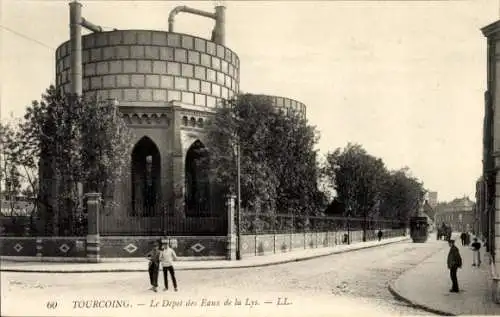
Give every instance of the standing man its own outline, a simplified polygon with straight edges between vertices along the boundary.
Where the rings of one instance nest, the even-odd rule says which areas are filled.
[[[167,273],[169,273],[174,287],[174,291],[178,291],[177,287],[177,283],[175,275],[175,271],[173,265],[173,261],[178,260],[175,251],[171,247],[169,243],[164,243],[165,246],[160,255],[160,260],[163,268],[164,284],[165,286],[164,291],[168,290],[168,277]]]
[[[473,251],[473,266],[475,266],[479,267],[481,263],[480,252],[481,244],[478,240],[477,237],[475,237],[471,246]]]
[[[450,250],[448,254],[447,263],[448,267],[450,271],[450,275],[452,283],[452,287],[449,292],[453,292],[458,293],[459,291],[458,281],[457,276],[457,270],[462,267],[462,259],[460,255],[460,253],[458,249],[455,245],[455,241],[451,239],[449,241]]]

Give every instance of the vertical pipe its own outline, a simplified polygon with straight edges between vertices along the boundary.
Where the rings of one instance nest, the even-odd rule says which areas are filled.
[[[215,9],[216,22],[215,27],[215,37],[214,42],[221,45],[225,45],[225,9],[227,9],[223,6],[216,6]]]
[[[71,51],[70,60],[71,68],[70,72],[71,76],[70,94],[73,95],[81,96],[82,92],[82,52],[81,21],[81,11],[82,5],[74,0],[73,2],[69,3],[70,9],[70,39]]]

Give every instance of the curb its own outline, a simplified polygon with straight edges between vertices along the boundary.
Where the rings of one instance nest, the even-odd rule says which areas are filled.
[[[429,258],[433,257],[437,253],[432,253],[424,259],[418,264],[414,267],[407,270],[402,273],[395,279],[389,282],[388,287],[389,292],[393,295],[394,298],[398,300],[406,303],[410,306],[414,308],[420,309],[431,313],[443,316],[457,316],[456,314],[445,311],[440,310],[417,302],[410,299],[404,296],[399,292],[395,286],[396,281],[400,279],[403,275],[410,271],[414,270]]]
[[[318,258],[324,257],[336,254],[359,251],[360,250],[384,246],[396,243],[407,242],[411,238],[406,238],[398,241],[393,241],[375,245],[363,246],[355,249],[345,250],[334,250],[323,254],[307,256],[285,260],[281,260],[273,262],[256,264],[252,264],[236,266],[224,266],[202,267],[196,267],[176,268],[176,271],[191,271],[208,270],[231,269],[235,269],[259,267],[263,267],[288,263],[293,262],[298,262]],[[147,269],[111,269],[89,270],[46,270],[10,269],[4,269],[0,268],[0,272],[12,272],[35,273],[106,273],[143,272],[147,272]]]
[[[390,282],[388,286],[388,289],[391,294],[398,300],[402,301],[408,304],[412,307],[424,310],[425,311],[435,314],[443,316],[456,316],[458,315],[452,313],[440,310],[418,303],[407,298],[402,295],[397,291],[395,287],[394,282]]]

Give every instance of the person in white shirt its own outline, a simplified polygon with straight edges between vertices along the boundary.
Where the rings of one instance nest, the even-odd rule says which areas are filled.
[[[171,277],[174,288],[174,291],[178,292],[177,284],[174,267],[173,266],[173,262],[178,259],[175,252],[168,243],[165,243],[163,249],[160,254],[160,259],[161,265],[163,269],[164,283],[165,286],[164,291],[168,290],[168,271]]]

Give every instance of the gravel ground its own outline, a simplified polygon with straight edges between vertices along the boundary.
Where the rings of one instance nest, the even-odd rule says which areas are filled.
[[[170,291],[155,293],[148,291],[149,284],[148,277],[143,273],[88,273],[50,274],[1,272],[2,315],[68,316],[72,315],[85,316],[115,316],[132,314],[165,315],[165,309],[176,310],[176,316],[220,315],[284,315],[289,316],[344,315],[349,316],[367,313],[385,315],[431,315],[394,299],[387,289],[387,284],[401,274],[447,246],[443,241],[430,241],[424,244],[406,242],[286,264],[257,268],[191,271],[177,271],[180,292],[175,293]],[[106,300],[87,308],[77,308],[84,300]],[[113,299],[125,301],[129,307],[107,308]],[[238,299],[242,305],[234,305]],[[161,276],[159,285],[163,287]]]

